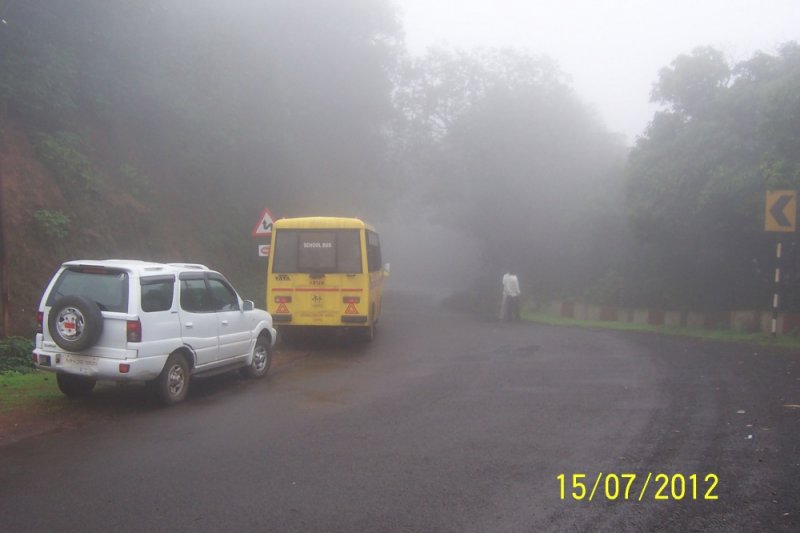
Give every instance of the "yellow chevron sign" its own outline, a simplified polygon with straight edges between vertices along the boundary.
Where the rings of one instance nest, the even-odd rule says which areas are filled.
[[[792,190],[776,190],[766,192],[765,217],[765,225],[764,230],[770,232],[796,232],[797,204],[796,191]]]

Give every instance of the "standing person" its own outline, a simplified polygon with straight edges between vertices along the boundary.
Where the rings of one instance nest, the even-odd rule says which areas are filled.
[[[503,276],[503,289],[504,315],[507,321],[520,321],[520,313],[519,298],[521,293],[517,276],[509,272]]]

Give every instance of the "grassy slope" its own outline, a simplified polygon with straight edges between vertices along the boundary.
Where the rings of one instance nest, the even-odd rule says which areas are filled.
[[[31,373],[22,374],[17,372],[5,373],[0,373],[0,413],[7,412],[23,406],[34,404],[55,408],[59,406],[63,397],[57,387],[54,373],[36,371]]]
[[[745,343],[773,347],[800,349],[800,338],[786,335],[774,337],[770,335],[761,333],[751,333],[728,330],[709,330],[697,328],[657,326],[622,322],[602,321],[589,321],[560,317],[541,312],[523,312],[523,318],[530,321],[559,326],[585,327],[626,331],[647,332],[716,341]]]

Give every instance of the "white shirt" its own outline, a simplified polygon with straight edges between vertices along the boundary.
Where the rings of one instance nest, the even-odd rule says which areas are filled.
[[[502,284],[503,282],[503,294],[506,296],[510,296],[515,297],[519,296],[521,292],[519,286],[518,279],[516,275],[507,273],[503,277]]]

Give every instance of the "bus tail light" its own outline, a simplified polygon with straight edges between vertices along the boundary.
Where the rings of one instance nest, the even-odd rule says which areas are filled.
[[[343,303],[348,304],[355,304],[360,303],[360,297],[356,296],[347,296],[343,297]]]
[[[290,303],[292,302],[292,297],[290,296],[276,296],[274,299],[275,303],[281,304]]]
[[[36,332],[39,333],[43,333],[43,311],[42,313],[41,311],[37,313],[37,328]]]

